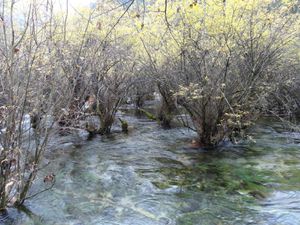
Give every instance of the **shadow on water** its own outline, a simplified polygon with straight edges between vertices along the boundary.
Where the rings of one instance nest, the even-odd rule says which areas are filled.
[[[51,163],[47,169],[51,171],[56,171],[56,184],[52,191],[44,193],[27,202],[29,210],[18,212],[13,209],[9,212],[5,224],[65,224],[134,225],[199,224],[203,225],[222,224],[238,225],[243,224],[269,224],[298,225],[300,220],[300,171],[299,134],[286,132],[282,130],[274,129],[269,123],[258,125],[249,132],[256,142],[246,142],[235,145],[228,144],[212,151],[200,149],[192,149],[188,147],[191,140],[195,137],[195,133],[182,128],[163,130],[154,122],[143,118],[136,118],[126,114],[121,114],[133,128],[128,134],[117,133],[107,136],[96,136],[92,139],[74,147],[71,139],[56,140],[55,144],[62,143],[61,148],[57,147],[46,157]],[[40,175],[41,181],[46,172]],[[43,185],[42,182],[37,181],[37,185]]]

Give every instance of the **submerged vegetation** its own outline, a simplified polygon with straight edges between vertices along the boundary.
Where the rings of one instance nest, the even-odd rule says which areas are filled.
[[[50,163],[44,160],[44,153],[50,149],[49,141],[57,135],[73,135],[83,130],[87,131],[91,136],[111,134],[113,125],[118,124],[126,135],[131,129],[129,122],[118,114],[124,105],[133,105],[137,116],[145,115],[148,119],[156,121],[163,127],[169,129],[178,126],[193,130],[197,135],[194,139],[194,147],[213,148],[229,142],[236,144],[242,139],[247,137],[250,129],[261,116],[271,116],[281,120],[288,127],[298,130],[297,121],[300,110],[300,50],[299,41],[300,35],[299,0],[235,0],[213,1],[164,0],[94,1],[89,5],[76,9],[70,5],[71,1],[66,0],[61,9],[56,0],[1,0],[0,5],[0,211],[5,211],[9,207],[20,207],[28,200],[52,188],[57,180],[54,172],[44,173],[43,185],[35,188],[35,181]],[[295,169],[278,173],[262,171],[254,165],[241,166],[220,160],[211,162],[207,152],[207,161],[203,164],[190,166],[178,165],[174,167],[160,168],[157,172],[166,176],[168,180],[152,181],[159,189],[167,189],[173,185],[192,190],[247,194],[257,198],[264,198],[270,189],[268,184],[289,180],[290,188],[298,185],[299,170]],[[300,162],[290,159],[283,162],[292,165]]]

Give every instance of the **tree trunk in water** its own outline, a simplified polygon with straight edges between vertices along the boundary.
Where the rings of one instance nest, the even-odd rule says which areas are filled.
[[[173,116],[171,113],[164,109],[163,105],[161,110],[160,108],[160,110],[158,116],[158,118],[162,127],[167,128],[171,128],[171,123]]]
[[[2,188],[1,188],[0,192],[1,191],[0,206],[0,216],[2,212],[5,212],[6,208],[6,195],[5,190],[3,192],[3,189],[4,189],[6,188]]]
[[[114,116],[110,115],[103,115],[105,116],[98,115],[100,120],[100,127],[97,133],[102,134],[100,135],[109,134],[111,133],[111,127],[114,121]]]
[[[15,205],[18,206],[22,205],[24,202],[26,198],[28,192],[34,179],[35,179],[36,173],[36,171],[32,171],[34,172],[31,172],[29,176],[21,193],[20,192],[20,196],[19,198],[16,202]]]
[[[168,91],[164,89],[159,85],[158,84],[158,88],[160,93],[162,97],[161,102],[161,106],[158,113],[158,118],[161,124],[164,128],[170,128],[171,126],[171,122],[173,118],[175,112],[177,108],[174,100],[171,93]]]
[[[4,159],[1,163],[0,168],[0,185],[1,183],[0,192],[0,214],[1,212],[1,211],[5,211],[7,203],[7,199],[5,187],[7,182],[7,177],[5,173],[6,173],[6,168],[5,170],[6,166],[4,164]]]
[[[137,116],[141,116],[143,114],[140,110],[140,108],[142,108],[144,104],[144,100],[138,93],[135,100],[135,115]]]

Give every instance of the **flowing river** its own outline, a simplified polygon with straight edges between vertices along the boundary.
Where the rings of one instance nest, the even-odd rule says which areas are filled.
[[[48,172],[56,173],[56,183],[53,189],[37,196],[26,203],[26,210],[9,209],[7,215],[0,217],[0,224],[19,225],[39,224],[44,225],[163,225],[171,224],[186,225],[242,225],[246,224],[261,225],[300,225],[300,133],[284,132],[279,123],[262,121],[249,132],[253,140],[234,145],[228,144],[213,150],[209,149],[193,149],[189,145],[196,134],[184,128],[165,130],[159,127],[157,123],[143,118],[137,118],[123,112],[122,116],[134,127],[128,134],[114,133],[110,137],[97,136],[87,141],[81,141],[73,137],[59,137],[50,144],[56,147],[45,158],[52,163],[40,175],[34,187],[44,187],[43,178]]]

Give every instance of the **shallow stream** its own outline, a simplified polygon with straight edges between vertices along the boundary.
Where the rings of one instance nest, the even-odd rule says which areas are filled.
[[[44,185],[43,178],[45,174],[53,171],[56,175],[56,183],[53,189],[30,200],[26,203],[27,210],[8,209],[8,215],[1,217],[0,224],[15,225],[37,224],[52,225],[163,225],[171,224],[228,225],[254,224],[269,225],[300,225],[300,133],[285,132],[278,123],[262,122],[250,131],[254,140],[235,145],[228,144],[215,150],[203,149],[193,149],[188,145],[195,136],[193,132],[183,128],[164,130],[155,123],[144,118],[139,119],[124,113],[122,117],[126,119],[133,128],[128,134],[115,133],[108,137],[97,136],[90,140],[81,142],[69,137],[64,137],[52,142],[56,147],[46,157],[51,163],[37,181],[35,186],[40,187]]]

